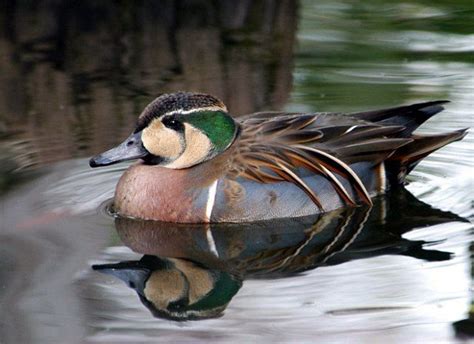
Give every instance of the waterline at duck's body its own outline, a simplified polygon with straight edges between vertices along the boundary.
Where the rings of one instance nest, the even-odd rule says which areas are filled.
[[[299,188],[293,184],[286,182],[264,184],[240,178],[233,180],[224,177],[215,179],[202,172],[206,170],[205,162],[200,168],[189,170],[172,170],[162,167],[145,165],[139,163],[130,167],[122,176],[117,186],[114,202],[114,209],[120,215],[125,215],[137,218],[170,222],[199,223],[204,222],[250,222],[280,218],[298,217],[320,213],[321,211],[307,195]],[[315,188],[324,193],[324,211],[329,211],[346,206],[330,184],[324,177],[311,175],[302,178],[309,186]],[[370,191],[371,196],[375,196],[385,190],[385,182],[379,173],[367,173],[362,180]],[[363,170],[363,166],[350,166],[356,171]]]

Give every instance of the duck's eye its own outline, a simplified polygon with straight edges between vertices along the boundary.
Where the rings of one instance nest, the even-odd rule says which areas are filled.
[[[172,116],[167,116],[169,117],[164,117],[162,120],[163,125],[164,125],[168,128],[172,129],[176,131],[183,131],[184,129],[184,128],[183,124],[174,117]]]

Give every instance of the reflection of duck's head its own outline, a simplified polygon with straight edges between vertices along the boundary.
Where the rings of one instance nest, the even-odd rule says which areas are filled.
[[[155,316],[175,320],[193,320],[220,316],[232,298],[241,287],[241,281],[234,276],[222,271],[208,269],[189,260],[157,257],[145,255],[140,261],[129,261],[113,264],[93,265],[94,269],[114,276],[119,278],[136,291],[143,303]]]

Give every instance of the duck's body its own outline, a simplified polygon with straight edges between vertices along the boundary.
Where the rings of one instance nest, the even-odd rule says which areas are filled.
[[[143,160],[133,165],[124,173],[117,186],[114,205],[117,212],[124,216],[172,222],[248,222],[278,218],[302,216],[333,210],[337,208],[371,202],[371,198],[386,191],[390,186],[403,183],[405,177],[422,158],[446,144],[464,137],[464,130],[433,136],[412,135],[413,131],[423,122],[443,109],[440,101],[370,112],[351,114],[316,113],[312,114],[264,113],[252,114],[235,123],[221,102],[211,96],[188,93],[179,93],[159,97],[145,109],[133,134],[119,147],[91,159],[91,166],[104,165],[140,156]]]
[[[218,158],[230,164],[218,167],[216,162],[211,160],[189,169],[174,170],[158,166],[151,166],[141,163],[134,164],[122,176],[117,186],[114,203],[117,213],[144,219],[156,219],[169,222],[250,222],[275,218],[305,216],[323,211],[329,211],[346,205],[328,181],[324,177],[299,171],[302,179],[309,187],[322,195],[321,200],[323,209],[319,209],[312,199],[297,185],[286,181],[262,183],[228,173],[231,165],[223,156]],[[365,170],[363,163],[350,165],[354,172],[361,176],[361,180],[372,197],[384,191],[386,185],[383,168],[381,164],[374,168],[374,173]],[[348,187],[348,183],[341,178],[341,182]]]

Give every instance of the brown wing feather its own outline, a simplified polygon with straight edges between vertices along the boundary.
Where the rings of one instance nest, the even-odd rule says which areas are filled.
[[[291,182],[301,188],[321,210],[324,210],[316,190],[312,190],[298,174],[298,169],[305,169],[328,180],[345,203],[354,205],[356,201],[338,179],[336,174],[347,180],[360,200],[368,204],[372,204],[368,191],[357,175],[348,164],[360,161],[373,161],[377,163],[387,158],[398,148],[413,140],[394,138],[396,134],[404,130],[404,126],[384,126],[349,116],[325,113],[313,114],[258,113],[244,118],[241,123],[241,135],[236,144],[236,151],[228,176],[233,178],[241,177],[263,183],[269,183],[285,181]]]

